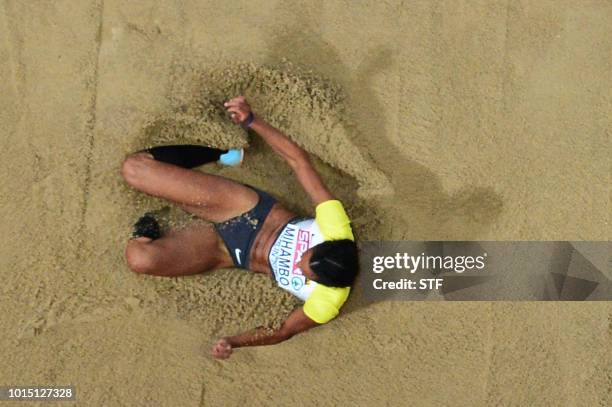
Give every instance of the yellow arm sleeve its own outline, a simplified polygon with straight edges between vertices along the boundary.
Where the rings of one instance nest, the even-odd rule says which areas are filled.
[[[317,205],[315,219],[323,236],[324,240],[336,240],[347,239],[355,241],[350,225],[350,221],[341,202],[338,200],[328,200]]]
[[[345,287],[341,288],[335,287],[328,287],[319,283],[314,289],[311,295],[305,302],[303,308],[304,312],[309,318],[318,323],[321,324],[327,323],[338,315],[340,309],[349,296],[350,291],[350,287]]]
[[[314,321],[320,324],[327,323],[338,315],[340,309],[347,299],[350,292],[350,287],[329,287],[319,283],[314,289],[310,296],[305,302],[303,308],[305,314]],[[350,221],[340,200],[328,200],[317,205],[315,220],[320,230],[325,241],[348,239],[354,241],[354,237],[350,225]]]

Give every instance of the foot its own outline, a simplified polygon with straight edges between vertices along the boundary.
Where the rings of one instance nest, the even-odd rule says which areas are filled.
[[[154,240],[161,237],[161,232],[159,224],[157,220],[153,216],[151,212],[146,212],[134,225],[134,229],[131,237],[139,237],[143,236]]]
[[[228,166],[236,166],[240,165],[243,160],[244,156],[244,149],[231,149],[226,153],[221,155],[218,161],[220,164]]]

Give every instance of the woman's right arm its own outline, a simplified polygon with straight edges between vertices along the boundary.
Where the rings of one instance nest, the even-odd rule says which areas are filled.
[[[308,153],[285,135],[265,121],[257,116],[255,116],[250,128],[263,138],[273,150],[283,157],[293,170],[296,175],[296,177],[315,205],[334,198],[327,189],[319,175],[312,164]],[[237,124],[245,122],[251,113],[251,109],[243,95],[230,100],[224,104],[231,114],[232,121]]]

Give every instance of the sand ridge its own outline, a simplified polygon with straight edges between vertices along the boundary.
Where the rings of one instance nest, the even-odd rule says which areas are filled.
[[[244,95],[257,113],[275,126],[281,129],[300,145],[323,161],[357,179],[360,185],[359,194],[364,198],[373,195],[392,195],[391,186],[385,176],[363,157],[351,140],[351,124],[345,113],[344,95],[340,86],[309,69],[301,68],[285,60],[274,66],[259,66],[253,63],[231,61],[220,67],[206,68],[181,64],[177,61],[173,66],[171,80],[172,86],[167,97],[172,107],[146,126],[141,144],[145,146],[176,143],[202,143],[222,148],[235,148],[247,146],[248,142],[244,133],[230,122],[223,106],[223,102],[238,95]]]

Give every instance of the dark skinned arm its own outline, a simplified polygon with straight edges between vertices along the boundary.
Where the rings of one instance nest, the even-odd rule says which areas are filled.
[[[212,355],[218,359],[226,359],[230,357],[234,349],[239,347],[252,346],[272,345],[286,340],[299,333],[319,325],[306,316],[303,311],[303,306],[292,312],[277,330],[272,330],[262,327],[233,336],[222,338],[215,344],[212,350]]]
[[[315,206],[323,202],[334,198],[324,184],[320,176],[312,164],[308,153],[280,131],[256,115],[250,128],[254,131],[278,154],[287,162],[294,172],[298,181],[310,198]],[[239,96],[225,103],[226,107],[231,114],[232,120],[237,124],[242,123],[248,119],[251,109],[243,96]]]

